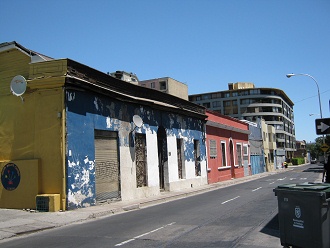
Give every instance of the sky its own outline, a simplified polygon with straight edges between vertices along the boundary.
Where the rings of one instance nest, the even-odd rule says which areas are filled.
[[[320,118],[317,84],[319,88],[323,118],[329,118],[330,74],[330,0],[138,0],[30,0],[0,0],[0,43],[15,41],[27,48],[56,59],[69,58],[105,73],[120,70],[134,73],[142,80],[164,77],[170,77],[188,85],[189,94],[228,90],[228,83],[243,82],[253,82],[256,87],[275,88],[282,89],[294,103],[296,139],[312,142],[317,138],[315,124],[315,120]],[[316,81],[307,76],[286,77],[287,73],[310,74]]]

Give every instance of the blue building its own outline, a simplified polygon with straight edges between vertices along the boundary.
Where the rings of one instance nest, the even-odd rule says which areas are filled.
[[[71,60],[67,60],[68,68],[65,86],[66,118],[66,136],[67,199],[68,209],[93,205],[98,202],[116,199],[124,200],[147,197],[160,194],[162,190],[168,191],[200,185],[207,184],[205,136],[205,109],[188,101],[155,90],[142,87],[117,79]]]

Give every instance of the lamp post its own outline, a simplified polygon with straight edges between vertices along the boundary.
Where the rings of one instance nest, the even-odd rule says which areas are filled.
[[[289,78],[293,76],[306,76],[311,78],[315,82],[317,87],[318,95],[319,106],[321,119],[323,118],[322,113],[321,101],[320,96],[319,86],[318,83],[315,78],[308,74],[304,74],[300,73],[301,74],[296,74],[290,73],[292,74],[287,74],[286,77]]]
[[[309,77],[316,83],[318,94],[319,107],[320,111],[320,115],[321,119],[323,118],[322,111],[320,95],[319,87],[318,83],[314,77],[308,74],[298,73],[300,74],[296,74],[290,73],[292,74],[287,74],[286,77],[289,78],[293,76],[305,76]],[[323,135],[322,134],[323,138],[323,143],[325,143],[325,136]],[[325,153],[324,151],[324,157],[326,163],[326,158]]]

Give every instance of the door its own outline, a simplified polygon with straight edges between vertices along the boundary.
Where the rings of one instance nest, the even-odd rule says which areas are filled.
[[[117,132],[106,131],[100,130],[95,130],[95,179],[96,201],[105,201],[111,199],[120,199],[120,178],[118,156],[118,142],[117,144],[118,137]]]
[[[163,126],[159,126],[157,133],[158,149],[159,177],[159,185],[160,189],[165,189],[165,175],[164,171],[165,163],[167,160],[167,140],[166,131],[164,127]]]

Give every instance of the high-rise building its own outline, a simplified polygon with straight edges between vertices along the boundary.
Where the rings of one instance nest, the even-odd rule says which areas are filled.
[[[274,88],[256,88],[253,83],[230,83],[228,89],[229,90],[190,95],[189,100],[205,107],[208,109],[239,119],[255,122],[259,119],[265,119],[266,124],[274,126],[276,134],[276,143],[278,155],[285,153],[286,158],[293,158],[293,153],[296,149],[293,103],[289,97],[282,90]]]

